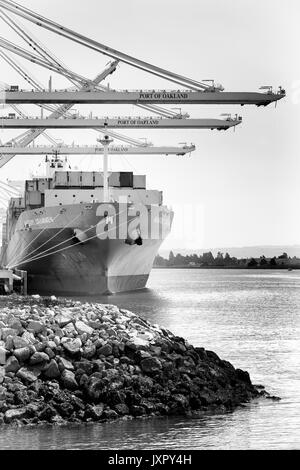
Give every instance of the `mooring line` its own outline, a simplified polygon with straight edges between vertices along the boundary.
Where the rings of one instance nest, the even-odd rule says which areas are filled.
[[[39,233],[37,235],[33,240],[24,247],[19,257],[22,258],[23,253],[38,239],[49,227],[47,226]],[[60,214],[59,212],[55,217],[53,221],[52,220],[52,224]],[[16,261],[17,257],[15,257],[12,261],[12,263]]]
[[[31,257],[35,252],[44,246],[55,238],[66,229],[69,224],[73,223],[76,219],[80,217],[81,214],[79,214],[75,217],[63,227],[62,228],[59,232],[55,233],[52,237],[45,242],[34,250],[29,253],[27,253],[24,257],[22,261],[27,257]],[[71,227],[70,227],[69,228],[73,228]]]
[[[64,241],[57,244],[52,247],[47,249],[40,253],[35,257],[24,260],[20,263],[14,265],[10,265],[9,268],[12,269],[17,266],[19,266],[28,262],[35,261],[41,258],[39,257],[49,251],[54,249],[73,239],[75,237],[73,236],[68,239],[64,240]],[[92,229],[95,228],[98,224],[98,223],[94,225],[83,231],[83,233],[87,232]],[[118,216],[127,211],[128,210],[117,213],[116,216]],[[87,239],[86,241],[90,240],[91,239]],[[105,231],[101,232],[104,233],[105,233]],[[121,226],[123,225],[125,224],[121,224]],[[75,246],[77,245],[73,245],[71,246]],[[48,254],[51,255],[51,254],[52,253]],[[78,242],[81,243],[83,242]]]
[[[24,264],[32,261],[36,261],[52,255],[55,254],[62,252],[71,248],[73,248],[78,245],[82,244],[82,242],[79,242],[75,244],[55,251],[47,254],[45,254],[36,258],[31,259],[23,261],[23,262],[15,266],[12,266],[11,269],[15,268],[16,266],[20,266]],[[104,231],[99,234],[94,235],[94,236],[87,239],[84,241],[86,242],[99,237],[99,235],[101,235],[105,233],[107,233],[115,229],[115,227],[112,228],[106,231]],[[119,226],[119,227],[124,225],[128,223],[127,221],[120,225]],[[96,223],[95,227],[97,225]],[[137,217],[134,220],[133,218],[134,221]]]

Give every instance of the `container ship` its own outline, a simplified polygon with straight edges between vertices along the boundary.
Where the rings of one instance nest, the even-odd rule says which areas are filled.
[[[166,108],[161,105],[247,105],[266,106],[285,97],[285,91],[281,86],[277,92],[270,85],[263,85],[260,92],[225,92],[224,87],[212,79],[200,81],[173,72],[110,47],[62,25],[12,1],[0,0],[6,25],[35,52],[29,51],[17,44],[1,39],[1,58],[31,86],[29,90],[19,89],[18,85],[5,85],[0,94],[3,105],[12,107],[14,113],[1,117],[1,129],[27,129],[22,134],[0,146],[0,169],[17,155],[45,154],[33,144],[43,133],[57,154],[48,160],[46,176],[26,181],[22,196],[10,200],[3,232],[1,266],[5,269],[4,278],[14,270],[27,272],[27,293],[70,295],[85,295],[122,292],[145,287],[155,257],[161,244],[172,228],[173,212],[164,205],[161,191],[146,189],[146,176],[118,172],[108,173],[108,145],[113,141],[108,138],[113,137],[132,146],[119,153],[151,155],[157,153],[157,149],[148,145],[141,147],[141,142],[119,134],[114,129],[196,129],[225,130],[242,124],[242,117],[224,113],[225,119],[193,118],[179,108]],[[49,129],[92,129],[105,135],[105,139],[100,141],[103,146],[103,172],[68,171],[67,162],[58,157],[58,153],[63,153],[58,142],[44,133]],[[37,26],[104,56],[111,61],[92,79],[73,71],[28,31],[24,32],[24,27],[17,18],[11,19],[10,13]],[[177,90],[156,89],[116,90],[103,83],[123,64],[177,85]],[[91,111],[88,117],[70,110],[76,105],[132,105],[151,112],[150,117],[117,116],[96,118]],[[15,55],[62,77],[72,84],[72,88],[54,89],[51,74],[48,88],[41,84],[16,61]],[[18,106],[22,104],[37,105],[41,110],[41,116],[30,116]],[[186,154],[188,149],[169,149],[161,148],[160,154]],[[72,148],[72,155],[88,154]],[[45,117],[44,111],[51,113]]]
[[[146,189],[146,176],[134,174],[130,172],[109,172],[107,189],[105,185],[105,179],[102,172],[70,171],[67,161],[58,156],[46,157],[46,176],[25,181],[24,194],[20,197],[10,199],[2,234],[1,265],[6,268],[27,271],[27,288],[29,294],[54,295],[86,295],[109,294],[140,289],[145,287],[156,256],[160,246],[171,229],[174,214],[171,209],[163,205],[162,191]]]

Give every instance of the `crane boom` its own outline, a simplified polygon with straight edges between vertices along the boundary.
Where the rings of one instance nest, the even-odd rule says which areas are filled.
[[[89,128],[87,129],[99,128],[106,129],[125,128],[129,129],[134,128],[163,129],[177,129],[182,128],[189,129],[211,129],[226,130],[241,123],[241,118],[231,119],[186,119],[147,117],[141,117],[133,118],[129,117],[111,118],[88,118],[84,119],[80,118],[72,119],[67,118],[61,119],[57,119],[58,111],[55,115],[46,119],[33,118],[21,119],[4,119],[0,117],[0,124],[2,129],[24,129],[38,129],[38,132],[42,132],[41,128],[68,129]]]
[[[48,155],[52,154],[71,155],[94,155],[103,154],[103,147],[95,146],[42,146],[26,147],[16,146],[12,147],[0,146],[0,153],[2,153],[17,155]],[[196,149],[194,145],[179,147],[147,147],[125,146],[119,146],[111,145],[109,149],[109,154],[113,155],[184,155],[192,152]]]
[[[5,9],[35,24],[40,27],[44,28],[89,48],[134,67],[181,85],[188,86],[192,89],[197,90],[207,90],[211,89],[211,86],[169,71],[160,67],[151,64],[100,43],[61,25],[38,14],[29,9],[24,7],[13,1],[4,0],[0,0],[0,6]]]
[[[95,91],[92,91],[87,94],[83,92],[65,91],[56,91],[34,92],[23,90],[25,91],[13,92],[9,91],[2,93],[4,102],[8,104],[13,103],[17,104],[36,103],[65,103],[88,104],[124,104],[139,105],[168,104],[232,104],[266,106],[281,99],[286,95],[283,89],[276,93],[269,92],[265,93],[257,92],[224,92],[220,93],[210,92],[195,92],[172,90],[168,91],[164,90],[141,91],[108,91],[104,93]]]

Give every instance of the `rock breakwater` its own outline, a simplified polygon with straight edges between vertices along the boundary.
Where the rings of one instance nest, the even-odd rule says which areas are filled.
[[[0,425],[15,423],[26,424],[105,421],[110,419],[181,414],[192,416],[215,410],[222,411],[232,410],[239,405],[263,393],[253,386],[247,372],[235,368],[228,362],[220,359],[214,352],[192,346],[187,341],[156,325],[152,325],[131,312],[113,306],[52,299],[12,297],[0,300]]]

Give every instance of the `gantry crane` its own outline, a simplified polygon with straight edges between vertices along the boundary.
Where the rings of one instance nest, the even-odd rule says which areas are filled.
[[[99,52],[114,59],[162,78],[188,88],[197,92],[214,92],[214,95],[210,95],[210,99],[202,98],[208,103],[220,104],[221,97],[217,95],[225,90],[222,85],[216,85],[214,79],[209,86],[205,81],[199,82],[146,62],[112,48],[100,43],[44,17],[27,8],[20,5],[14,1],[10,0],[0,0],[0,6],[5,9],[29,21],[42,28],[46,29],[91,49]],[[284,90],[280,90],[279,94],[268,93],[270,102],[281,98],[284,94]],[[230,103],[230,98],[234,104],[242,99],[242,95],[234,97],[227,96],[225,103]]]
[[[19,64],[4,52],[0,54],[33,88],[29,91],[6,87],[0,98],[4,102],[13,106],[20,117],[7,119],[3,116],[1,123],[2,128],[27,128],[31,129],[8,143],[13,145],[0,160],[0,167],[7,163],[14,155],[14,150],[21,152],[48,128],[91,128],[110,136],[131,144],[138,148],[134,153],[151,154],[149,143],[144,144],[126,136],[121,136],[111,129],[120,128],[167,128],[172,129],[184,128],[227,129],[241,124],[241,117],[237,116],[233,118],[229,116],[225,119],[190,119],[188,113],[177,113],[169,109],[162,108],[157,104],[254,104],[258,106],[266,106],[272,102],[276,102],[285,96],[285,91],[280,87],[276,93],[268,86],[260,87],[265,91],[260,93],[238,92],[225,92],[222,85],[216,85],[214,80],[197,81],[146,62],[102,44],[46,18],[11,0],[0,0],[0,18],[14,30],[35,52],[30,52],[4,38],[0,38],[0,47],[29,61],[67,78],[75,87],[70,90],[52,90],[51,81],[47,90],[25,72]],[[32,38],[28,32],[9,16],[9,12],[34,24],[111,58],[113,62],[93,80],[87,78],[69,69],[38,41]],[[180,90],[160,90],[116,91],[100,83],[115,71],[121,62],[177,84],[186,89]],[[143,118],[124,117],[96,119],[79,115],[71,115],[69,111],[75,103],[104,104],[131,104],[158,114],[158,116]],[[18,104],[35,104],[52,113],[46,118],[31,119],[19,111]],[[156,147],[152,147],[152,154],[158,151]],[[7,149],[8,145],[3,145],[0,150]],[[174,153],[179,149],[173,149]]]
[[[62,75],[67,78],[75,85],[81,85],[81,90],[88,91],[95,89],[108,90],[108,87],[100,86],[100,81],[115,71],[118,61],[114,61],[105,72],[99,75],[96,80],[92,81],[68,69],[42,45],[37,41],[32,39],[20,25],[3,12],[1,12],[0,17],[29,45],[39,52],[40,56],[36,56],[19,47],[3,39],[1,43],[2,47],[11,51],[33,62],[43,66]],[[152,152],[146,151],[152,144],[146,141],[137,140],[106,129],[105,133],[132,146],[125,148],[124,153],[131,149],[133,153],[136,153],[135,148],[140,148],[139,154],[143,154],[143,148],[147,154],[156,154],[160,151],[158,147],[154,148]],[[10,65],[37,91],[43,91],[43,87],[26,71],[17,62],[2,51],[0,51],[0,56]],[[36,137],[42,133],[50,140],[48,135],[41,129],[35,129],[27,132],[7,143],[6,147],[10,145],[14,146],[18,144],[21,149],[30,144]],[[165,117],[175,117],[179,115],[173,111],[149,105],[141,105],[140,107],[157,113]],[[54,109],[45,104],[38,104],[41,108],[52,112],[52,116],[57,118],[61,115],[72,117],[68,112],[72,105],[64,108]],[[0,167],[5,165],[14,155],[11,150],[0,158]],[[182,154],[182,148],[171,148],[168,154]],[[10,104],[23,119],[25,117],[16,106],[15,104]],[[188,151],[193,151],[195,147],[191,146]],[[188,117],[188,114],[179,116],[182,118]],[[94,129],[102,133],[103,129]],[[162,152],[166,152],[165,148],[162,148]],[[118,150],[119,154],[122,151]]]

